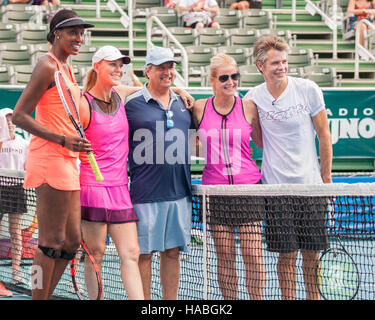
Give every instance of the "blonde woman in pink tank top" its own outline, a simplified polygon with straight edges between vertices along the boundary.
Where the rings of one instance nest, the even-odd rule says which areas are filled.
[[[238,85],[239,75],[235,60],[227,55],[219,54],[211,59],[210,70],[210,79],[214,94],[213,97],[196,101],[193,110],[193,118],[198,130],[200,142],[204,149],[205,165],[202,176],[202,184],[218,185],[249,184],[261,183],[261,174],[255,162],[250,157],[250,137],[258,147],[262,147],[262,137],[257,110],[247,102],[235,96]],[[209,221],[216,250],[218,279],[219,285],[224,299],[238,299],[238,280],[236,269],[235,226],[241,242],[241,252],[246,272],[246,285],[250,300],[263,299],[265,283],[265,272],[262,255],[262,224],[264,212],[261,205],[256,205],[244,197],[241,201],[242,205],[238,206],[237,198],[231,197],[220,197],[217,206],[215,202],[215,196],[210,196]],[[229,209],[236,211],[236,217],[230,215]],[[259,199],[261,204],[264,200]]]
[[[80,113],[86,136],[90,141],[98,164],[105,179],[101,182],[96,181],[86,155],[81,155],[80,175],[81,193],[81,211],[83,236],[95,259],[97,264],[101,266],[106,246],[106,236],[108,232],[115,244],[121,263],[120,273],[125,290],[130,300],[139,300],[144,299],[143,286],[138,264],[140,250],[138,240],[136,223],[138,219],[132,205],[128,188],[128,182],[127,161],[129,149],[129,127],[124,105],[125,98],[141,88],[129,87],[120,84],[123,74],[123,65],[130,63],[130,58],[124,55],[114,46],[107,45],[102,47],[92,57],[93,67],[88,73],[84,90],[84,95],[80,101]],[[174,91],[182,95],[187,103],[194,104],[193,98],[183,90],[174,87]]]
[[[80,216],[80,191],[77,165],[78,153],[91,150],[89,141],[79,137],[69,119],[59,98],[54,80],[54,74],[58,69],[63,73],[78,105],[80,92],[72,71],[67,62],[69,56],[78,54],[80,46],[83,42],[84,29],[94,26],[87,23],[72,10],[63,9],[57,12],[50,23],[50,31],[47,38],[51,45],[50,52],[39,59],[34,69],[32,76],[16,105],[13,116],[13,123],[33,134],[26,163],[25,188],[36,188],[37,202],[38,234],[38,249],[35,254],[32,271],[34,279],[32,286],[32,299],[46,299],[50,298],[66,267],[67,263],[71,260],[79,246],[81,239]],[[36,110],[36,120],[30,115]]]
[[[124,287],[130,300],[144,300],[142,281],[138,267],[139,249],[136,225],[137,218],[131,202],[128,187],[127,161],[128,153],[128,123],[123,102],[128,95],[141,88],[132,88],[120,85],[123,74],[123,65],[130,63],[130,58],[124,55],[116,48],[112,46],[103,46],[92,56],[93,66],[88,73],[84,90],[84,95],[81,99],[80,106],[86,137],[90,140],[96,159],[104,178],[103,182],[97,182],[93,173],[86,155],[82,154],[80,168],[82,232],[86,243],[100,268],[101,266],[106,246],[106,236],[108,232],[115,244],[121,263],[120,271]],[[91,277],[87,277],[85,281],[89,281]]]

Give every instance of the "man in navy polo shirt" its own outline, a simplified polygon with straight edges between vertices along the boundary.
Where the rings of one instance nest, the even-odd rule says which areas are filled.
[[[143,283],[145,299],[150,299],[152,252],[160,251],[160,276],[164,299],[176,299],[180,274],[179,251],[187,251],[190,242],[191,216],[192,207],[191,200],[191,189],[189,139],[189,130],[193,125],[190,112],[186,108],[181,98],[170,89],[175,77],[175,65],[176,61],[171,50],[167,48],[153,47],[148,51],[145,71],[148,81],[141,90],[128,97],[124,103],[129,124],[129,145],[130,193],[133,205],[139,219],[137,226],[140,251],[139,265]]]

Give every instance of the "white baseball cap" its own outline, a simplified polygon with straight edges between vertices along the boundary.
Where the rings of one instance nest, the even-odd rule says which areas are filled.
[[[175,60],[173,51],[169,48],[160,47],[156,46],[154,46],[147,52],[146,61],[146,65],[152,64],[153,65],[160,65],[166,62],[173,62],[177,63],[177,61]]]
[[[9,114],[13,114],[13,110],[9,108],[3,108],[1,109],[0,110],[0,115],[1,115],[5,116]]]
[[[92,60],[92,64],[96,63],[102,61],[100,60],[114,61],[122,58],[124,64],[129,64],[131,60],[128,56],[122,54],[119,49],[115,47],[110,45],[106,45],[97,50],[95,54],[93,55]]]

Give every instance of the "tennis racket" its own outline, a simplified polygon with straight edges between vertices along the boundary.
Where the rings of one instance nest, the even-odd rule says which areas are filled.
[[[100,300],[102,297],[103,288],[102,290],[102,282],[98,265],[96,263],[94,257],[90,253],[83,239],[80,246],[74,258],[70,263],[70,271],[74,289],[77,295],[80,300]]]
[[[360,274],[356,263],[353,258],[343,245],[339,236],[336,236],[338,246],[325,250],[322,254],[317,265],[316,272],[316,276],[318,288],[321,295],[325,300],[350,300],[354,299],[358,292],[360,284]],[[331,204],[328,205],[328,213],[330,216],[330,221],[332,222],[334,206]]]
[[[62,71],[56,71],[54,75],[55,82],[58,90],[59,95],[65,110],[69,118],[73,124],[77,132],[81,138],[86,138],[84,132],[79,116],[76,105],[70,90],[61,72]],[[92,151],[87,152],[88,158],[93,171],[95,175],[97,181],[103,181],[104,179],[101,173],[93,153]],[[71,109],[74,109],[77,121],[72,117]]]

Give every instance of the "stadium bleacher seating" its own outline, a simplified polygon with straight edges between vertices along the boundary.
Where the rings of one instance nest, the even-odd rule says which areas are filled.
[[[341,81],[333,81],[333,86],[375,86],[375,67],[373,62],[360,61],[360,79],[354,79],[354,40],[344,40],[344,32],[339,33],[338,44],[338,59],[332,59],[332,32],[319,15],[312,16],[305,9],[305,1],[297,0],[297,10],[296,21],[291,22],[291,0],[284,1],[281,8],[276,8],[276,0],[262,0],[262,9],[252,9],[240,11],[228,10],[231,0],[218,1],[221,7],[215,19],[222,25],[217,34],[212,28],[206,28],[198,32],[181,26],[181,22],[175,9],[165,8],[163,0],[135,0],[133,32],[134,39],[132,63],[135,73],[142,82],[146,81],[143,75],[147,47],[146,34],[146,20],[147,14],[157,15],[187,51],[189,59],[190,86],[201,86],[204,81],[197,76],[202,75],[200,67],[207,65],[211,56],[220,51],[233,55],[241,67],[252,63],[251,50],[254,41],[262,34],[277,34],[285,38],[292,47],[289,58],[291,74],[301,75],[300,68],[308,66],[318,66],[322,68],[333,68],[335,73],[323,74],[327,79],[323,85],[331,86],[332,80],[327,80],[332,76],[334,80],[340,77]],[[34,64],[40,56],[48,50],[45,43],[46,23],[35,24],[40,18],[41,11],[45,14],[47,10],[31,6],[18,4],[1,6],[0,42],[1,48],[0,60],[1,66],[9,66]],[[106,44],[113,44],[125,53],[129,53],[128,29],[121,24],[119,12],[110,12],[103,1],[101,5],[101,18],[96,18],[96,0],[81,1],[73,0],[62,0],[61,5],[75,10],[89,22],[94,23],[96,27],[89,32],[85,43],[95,49]],[[72,58],[72,62],[77,71],[77,76],[83,82],[91,54],[82,48],[79,56]],[[153,33],[152,40],[155,45],[167,45],[175,49],[178,56],[180,54],[173,43],[155,26]],[[257,81],[247,76],[241,77],[241,85],[249,85],[258,81],[262,75],[256,72]],[[329,11],[332,0],[317,0],[319,5]],[[16,79],[10,76],[11,71],[1,72],[0,82],[4,83],[6,79]],[[338,1],[342,15],[345,15],[347,0]],[[310,72],[312,77],[318,79],[317,72]],[[370,48],[375,49],[372,39],[370,39]],[[126,6],[119,1],[116,2],[126,10]],[[176,70],[182,70],[180,64]],[[307,72],[301,72],[306,76]]]

